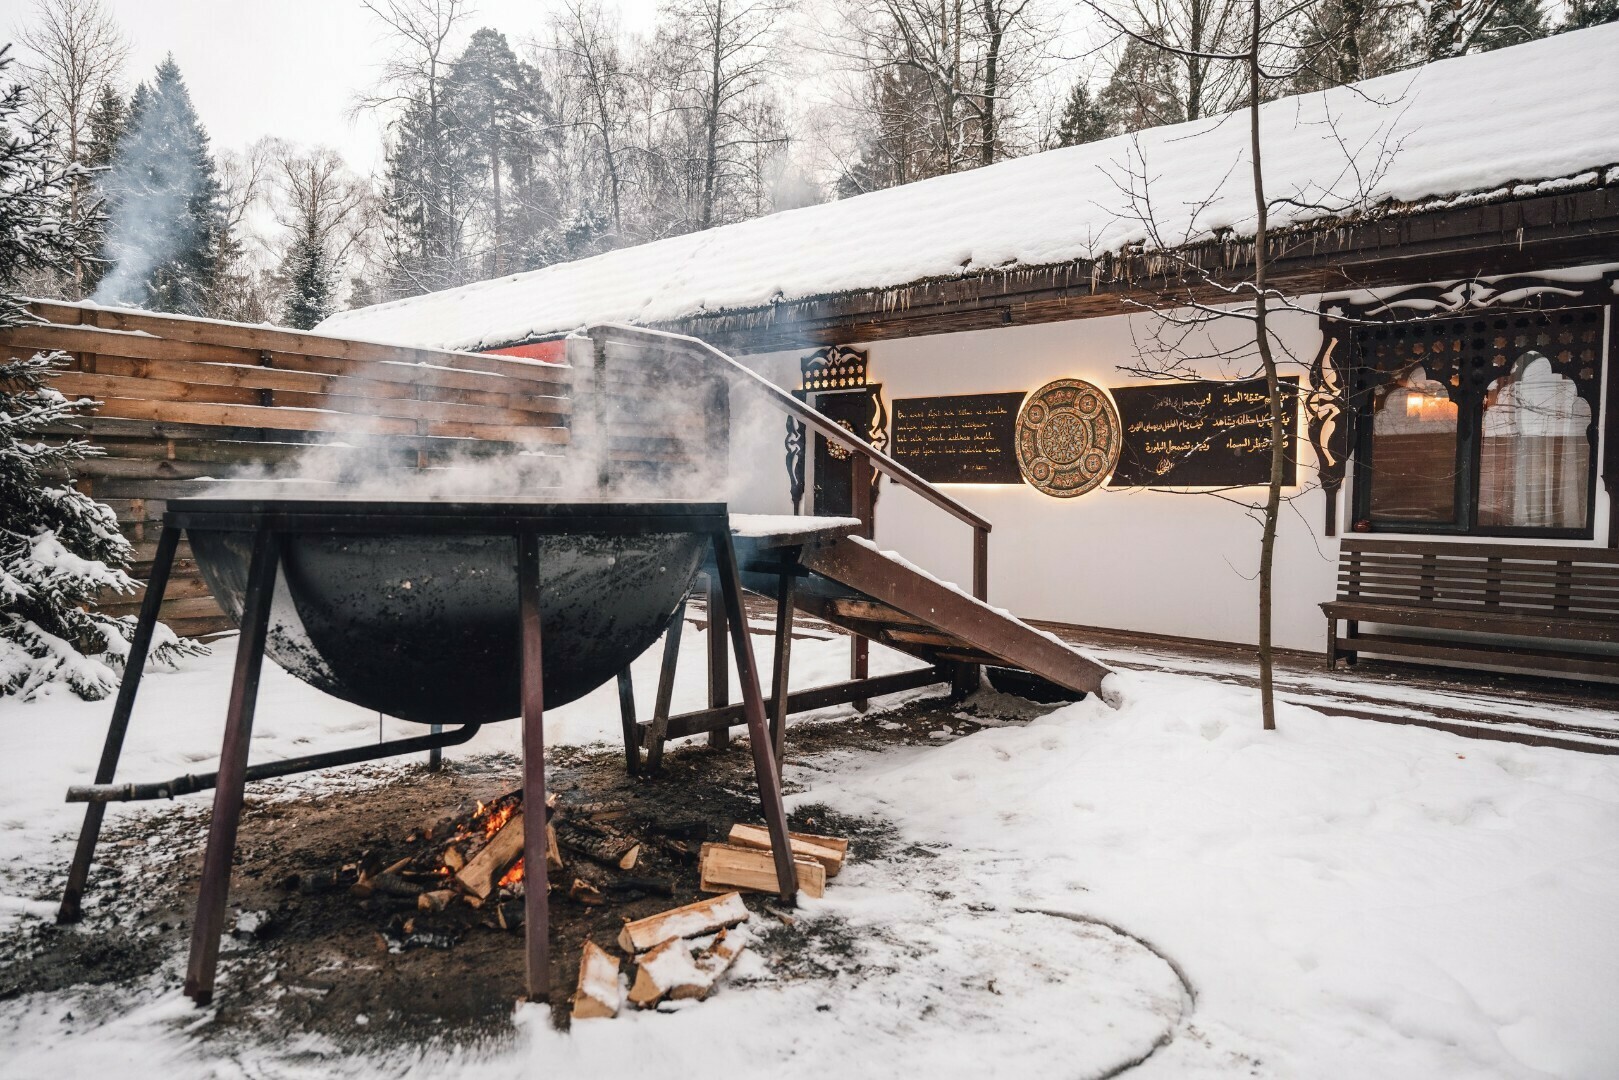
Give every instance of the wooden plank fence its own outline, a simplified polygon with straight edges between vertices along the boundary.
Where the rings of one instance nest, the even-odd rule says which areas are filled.
[[[44,323],[0,331],[0,348],[8,357],[55,349],[68,354],[68,368],[53,384],[68,397],[92,397],[101,404],[77,423],[47,432],[47,437],[83,437],[104,448],[107,455],[80,463],[74,471],[79,488],[112,507],[136,551],[135,578],[147,574],[167,499],[208,494],[211,480],[318,478],[324,485],[405,476],[495,454],[524,464],[518,495],[554,482],[555,464],[570,444],[573,375],[557,342],[556,361],[388,346],[293,331],[82,305],[39,302],[30,307]],[[183,545],[163,605],[163,618],[178,632],[194,636],[231,628]],[[114,615],[135,612],[141,595],[115,598],[103,608]]]

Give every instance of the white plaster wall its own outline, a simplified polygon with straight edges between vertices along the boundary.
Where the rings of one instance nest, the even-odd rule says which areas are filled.
[[[761,404],[740,390],[733,390],[730,401],[732,414],[729,482],[724,492],[715,492],[712,497],[725,499],[733,511],[743,513],[790,514],[792,510],[785,463],[785,413],[767,404]],[[800,352],[762,355],[742,358],[747,366],[784,389],[796,389],[800,379],[799,357],[812,350]]]
[[[1241,507],[1207,493],[1101,487],[1075,499],[1054,499],[1027,485],[949,485],[945,489],[991,521],[989,591],[991,602],[1027,617],[1225,641],[1252,642],[1257,638],[1257,574],[1260,527]],[[1035,389],[1057,378],[1080,378],[1106,388],[1144,381],[1119,369],[1142,362],[1140,351],[1153,331],[1154,316],[1141,314],[872,344],[872,378],[882,381],[886,398]],[[1315,648],[1323,642],[1324,620],[1315,605],[1331,596],[1337,549],[1315,537],[1323,515],[1322,495],[1294,488],[1285,493],[1299,498],[1284,513],[1276,551],[1275,642],[1286,647]],[[877,516],[877,538],[945,577],[970,582],[968,530],[924,523],[913,495],[891,486],[884,492]],[[1284,333],[1295,356],[1311,358],[1320,340],[1314,318],[1290,317]],[[1199,373],[1213,379],[1252,374],[1251,362],[1199,364]],[[1233,344],[1243,329],[1234,323],[1218,332],[1216,344]],[[1299,479],[1313,482],[1314,460],[1305,449]],[[1227,497],[1258,502],[1263,489],[1228,491]],[[1188,348],[1205,353],[1210,343],[1199,335]]]
[[[940,485],[943,490],[991,521],[989,600],[1023,617],[1241,643],[1257,640],[1257,571],[1261,526],[1241,507],[1206,492],[1100,488],[1074,499],[1054,499],[1027,485]],[[1141,314],[868,343],[869,378],[882,384],[884,401],[915,397],[1033,390],[1057,378],[1081,378],[1106,388],[1147,381],[1120,370],[1149,356],[1156,315]],[[1324,495],[1316,486],[1315,461],[1299,421],[1299,486],[1287,489],[1276,550],[1275,642],[1282,647],[1323,649],[1326,623],[1317,606],[1334,595],[1337,539],[1324,536]],[[885,480],[876,509],[877,541],[943,578],[966,585],[972,580],[970,527]],[[737,492],[738,507],[789,513],[779,414],[747,440],[733,439],[733,466],[749,480]],[[1303,376],[1321,341],[1316,316],[1300,312],[1281,316],[1277,332],[1292,358],[1282,373]],[[745,362],[785,388],[798,383],[800,351],[745,358]],[[1235,345],[1249,328],[1233,319],[1218,326],[1214,339],[1194,338],[1187,348],[1206,353],[1211,345]],[[1216,380],[1253,375],[1252,360],[1201,363],[1198,374]],[[1599,483],[1595,513],[1597,545],[1606,534],[1609,509]],[[1262,487],[1224,493],[1250,504],[1262,500]],[[1299,306],[1314,309],[1316,297],[1303,297]],[[1339,526],[1348,520],[1341,500]]]

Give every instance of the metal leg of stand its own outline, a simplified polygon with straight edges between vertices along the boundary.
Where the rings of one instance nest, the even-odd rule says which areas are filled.
[[[653,715],[646,734],[646,771],[653,774],[660,771],[671,707],[673,689],[687,604],[687,600],[683,598],[677,608],[666,632],[665,645]]]
[[[761,691],[742,607],[742,592],[729,530],[713,534],[719,592],[729,619],[731,642],[743,699],[743,706],[761,799],[771,841],[781,899],[788,904],[796,902],[797,884],[788,838],[778,772],[772,751]]]
[[[524,921],[527,995],[531,1002],[548,1002],[550,977],[547,872],[546,789],[543,722],[544,699],[540,601],[539,542],[533,533],[519,536],[518,551],[519,604],[521,632],[521,695],[525,824],[524,853],[527,878]]]
[[[442,748],[436,746],[429,750],[429,760],[428,767],[430,772],[439,772],[442,766]],[[430,724],[430,734],[439,735],[442,731],[442,724]]]
[[[219,948],[228,897],[230,875],[244,795],[252,726],[279,555],[279,538],[266,529],[255,534],[236,661],[195,918],[184,993],[201,1006],[212,1000]]]
[[[165,527],[160,534],[149,579],[95,778],[95,784],[109,784],[114,777],[148,655],[164,593],[182,532],[179,528]],[[81,916],[81,901],[106,809],[105,803],[92,803],[88,805],[57,917],[59,923],[75,923]]]

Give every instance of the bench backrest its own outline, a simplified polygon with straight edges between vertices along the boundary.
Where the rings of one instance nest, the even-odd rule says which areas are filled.
[[[1421,604],[1449,610],[1520,615],[1537,615],[1619,622],[1619,550],[1585,547],[1474,543],[1446,543],[1345,537],[1341,544],[1338,572],[1338,599],[1367,602]]]

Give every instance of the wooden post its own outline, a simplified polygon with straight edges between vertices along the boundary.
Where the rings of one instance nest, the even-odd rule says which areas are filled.
[[[164,527],[160,533],[152,567],[135,632],[132,639],[102,754],[95,777],[95,784],[108,784],[113,780],[147,658],[167,583],[181,536],[181,529]],[[58,923],[75,923],[81,916],[81,900],[106,810],[106,803],[92,802],[87,804],[85,817],[57,916]]]
[[[973,536],[973,596],[977,599],[987,601],[988,555],[989,530],[981,526],[975,526]]]
[[[708,676],[709,704],[710,708],[719,708],[729,704],[729,671],[726,649],[726,640],[728,617],[719,574],[709,576],[707,595],[709,672]],[[708,738],[709,747],[719,749],[729,745],[729,729],[720,728],[710,732]],[[741,625],[745,635],[747,626],[744,620]],[[740,613],[737,618],[745,618]]]
[[[772,673],[772,698],[770,717],[773,749],[778,769],[783,764],[785,749],[785,729],[787,720],[794,597],[796,578],[794,573],[784,572],[779,575],[776,615],[777,623]],[[779,553],[784,563],[796,563],[799,549],[795,547]]]
[[[621,723],[626,756],[626,765],[627,771],[632,777],[640,774],[639,742],[639,732],[636,719],[631,670],[627,667],[617,675],[617,684],[621,717]]]
[[[200,1006],[212,1001],[221,933],[223,929],[235,843],[243,801],[254,712],[279,555],[279,538],[266,528],[255,533],[232,685],[217,778],[215,796],[203,864],[184,993]]]
[[[687,603],[687,599],[683,596],[666,631],[665,645],[653,715],[646,734],[646,769],[650,774],[661,771],[661,761],[671,709],[673,688]]]
[[[777,767],[772,751],[761,692],[742,606],[741,586],[729,531],[725,529],[713,533],[717,578],[722,602],[729,617],[731,638],[743,700],[743,707],[763,810],[769,829],[781,900],[790,905],[796,901],[797,879],[788,835]]]
[[[518,573],[521,638],[521,690],[525,828],[524,859],[528,883],[524,891],[526,980],[528,1000],[543,1003],[549,1000],[549,926],[548,919],[546,799],[543,721],[544,698],[540,600],[539,543],[536,534],[524,532],[518,538]]]
[[[868,539],[874,538],[874,522],[872,492],[872,469],[864,456],[855,456],[851,462],[851,494],[853,515],[862,522],[861,535]],[[850,680],[861,680],[869,677],[869,642],[865,637],[851,632]],[[851,702],[857,712],[866,712],[870,702],[863,698]]]

